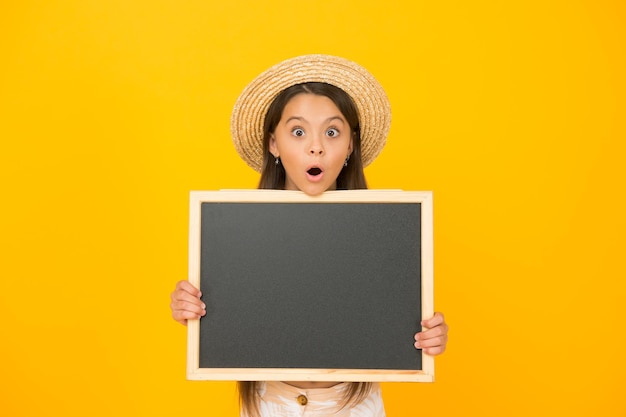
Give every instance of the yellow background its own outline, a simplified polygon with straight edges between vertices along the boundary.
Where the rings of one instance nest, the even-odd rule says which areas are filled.
[[[258,73],[280,60],[307,52],[342,55],[367,67],[387,89],[393,108],[393,122],[387,148],[366,172],[371,187],[434,191],[435,201],[435,307],[445,313],[451,329],[448,352],[437,359],[435,384],[383,384],[388,416],[625,416],[626,332],[624,251],[626,228],[625,214],[626,7],[624,1],[366,1],[185,1],[4,1],[0,13],[0,317],[2,321],[0,414],[4,416],[147,416],[238,415],[234,383],[185,381],[186,330],[170,318],[169,294],[177,280],[186,278],[188,195],[189,190],[256,187],[257,175],[239,159],[229,139],[230,110],[241,89]]]

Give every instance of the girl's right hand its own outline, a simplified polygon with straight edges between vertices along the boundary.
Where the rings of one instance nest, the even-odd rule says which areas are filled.
[[[201,292],[186,280],[181,280],[176,284],[176,288],[171,294],[171,302],[170,307],[172,311],[172,317],[178,322],[184,325],[187,325],[187,321],[190,320],[198,319],[206,314],[206,305],[200,300]]]

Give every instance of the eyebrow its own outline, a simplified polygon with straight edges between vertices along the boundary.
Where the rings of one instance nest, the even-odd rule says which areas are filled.
[[[343,123],[347,123],[347,122],[343,117],[339,116],[332,116],[323,121],[325,122],[323,123],[329,123],[334,120],[338,120],[342,122]],[[290,122],[290,121],[294,120],[302,122],[307,122],[306,118],[305,118],[301,116],[293,116],[288,118],[285,122],[286,123]]]

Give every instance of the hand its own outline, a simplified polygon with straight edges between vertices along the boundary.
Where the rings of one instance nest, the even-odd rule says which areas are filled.
[[[429,355],[439,355],[445,351],[448,338],[448,326],[445,322],[444,317],[442,313],[435,313],[435,315],[429,319],[421,322],[422,327],[425,329],[415,335],[415,347],[419,349],[423,349],[423,352]]]
[[[172,311],[172,317],[178,322],[184,325],[187,325],[187,321],[190,320],[198,319],[206,314],[206,306],[201,300],[201,292],[186,280],[177,282],[175,290],[171,294],[171,302],[170,307]]]

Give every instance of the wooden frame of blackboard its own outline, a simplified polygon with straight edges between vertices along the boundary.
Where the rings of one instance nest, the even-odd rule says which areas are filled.
[[[340,203],[385,204],[407,203],[419,205],[419,271],[415,273],[419,288],[419,305],[422,318],[432,317],[434,311],[433,300],[433,236],[432,193],[427,191],[376,190],[360,190],[332,191],[313,197],[297,191],[267,190],[224,190],[220,191],[191,191],[190,197],[189,242],[189,282],[201,289],[201,229],[202,219],[201,208],[204,203],[241,203],[288,204],[309,203],[331,204]],[[421,363],[420,369],[372,369],[366,366],[353,366],[346,368],[341,366],[327,367],[236,366],[226,367],[218,366],[200,367],[201,346],[200,335],[200,320],[189,320],[188,324],[187,379],[193,380],[268,381],[329,381],[396,382],[434,382],[434,358],[413,348]],[[240,342],[254,344],[253,340],[243,340]],[[263,357],[265,352],[259,351],[258,356]],[[209,315],[201,320],[210,320]],[[221,343],[218,339],[210,343]]]

